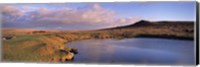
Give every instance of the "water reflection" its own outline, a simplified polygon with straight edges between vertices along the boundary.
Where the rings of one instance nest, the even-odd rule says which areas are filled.
[[[68,46],[78,48],[79,52],[79,54],[75,55],[74,61],[72,62],[87,63],[120,63],[143,64],[179,64],[183,65],[188,64],[194,64],[194,45],[193,41],[179,40],[160,39],[154,38],[134,38],[130,39],[117,40],[111,39],[103,39],[105,40],[95,39],[85,40],[74,42],[67,44]]]

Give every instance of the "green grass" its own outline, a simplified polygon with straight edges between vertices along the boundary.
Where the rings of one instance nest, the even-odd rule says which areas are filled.
[[[3,56],[2,60],[5,61],[20,61],[18,62],[23,61],[23,62],[40,61],[48,61],[52,59],[55,54],[55,52],[59,50],[59,49],[63,49],[68,47],[64,47],[64,40],[63,40],[59,38],[58,40],[58,37],[51,36],[37,35],[23,35],[25,36],[21,36],[8,40],[4,40],[3,43]]]

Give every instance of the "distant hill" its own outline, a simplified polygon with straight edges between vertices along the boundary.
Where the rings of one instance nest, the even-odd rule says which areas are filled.
[[[193,21],[160,21],[154,22],[145,20],[141,20],[133,24],[123,26],[113,27],[114,28],[101,29],[103,30],[118,29],[134,28],[143,27],[158,27],[156,28],[165,27],[178,27],[176,28],[183,27],[192,27],[193,29],[194,23]]]
[[[154,22],[152,21],[143,20],[139,21],[133,24],[121,26],[111,28],[101,29],[97,31],[106,31],[111,34],[114,35],[118,36],[133,37],[148,37],[165,38],[178,39],[182,39],[193,40],[194,36],[194,22],[190,21],[158,21]]]

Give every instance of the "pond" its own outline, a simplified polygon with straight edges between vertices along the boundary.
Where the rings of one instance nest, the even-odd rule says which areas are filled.
[[[75,55],[74,60],[71,62],[76,63],[101,63],[112,64],[110,63],[119,64],[153,64],[175,65],[191,65],[195,64],[194,45],[194,41],[186,40],[178,40],[170,39],[150,38],[131,38],[129,39],[120,39],[122,40],[116,39],[92,39],[86,40],[76,41],[66,44],[66,46],[77,48],[79,53]]]

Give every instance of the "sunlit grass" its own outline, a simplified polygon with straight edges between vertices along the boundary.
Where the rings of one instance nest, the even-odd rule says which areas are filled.
[[[27,61],[48,61],[52,58],[53,58],[54,53],[60,49],[64,49],[65,48],[64,45],[64,40],[54,36],[55,37],[51,36],[37,35],[26,35],[18,37],[8,40],[4,40],[3,43],[3,59],[1,60],[6,61],[24,61],[22,62]]]

